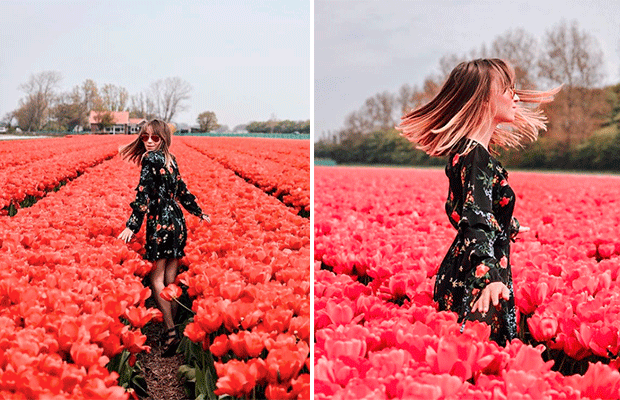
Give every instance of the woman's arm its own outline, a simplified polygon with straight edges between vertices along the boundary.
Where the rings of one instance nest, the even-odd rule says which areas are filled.
[[[463,187],[463,197],[464,201],[459,223],[459,229],[463,232],[466,255],[469,259],[472,269],[469,283],[475,288],[482,289],[489,283],[501,281],[499,259],[502,255],[495,254],[494,247],[495,242],[501,230],[492,209],[493,200],[492,196],[494,172],[492,162],[488,153],[482,147],[475,147],[464,157],[461,176]]]
[[[500,270],[502,267],[499,261],[504,255],[495,253],[494,247],[495,241],[501,230],[492,209],[493,200],[492,196],[494,172],[492,161],[488,153],[477,146],[465,158],[463,164],[465,171],[461,174],[463,186],[464,201],[462,215],[458,225],[464,236],[466,254],[469,258],[472,268],[468,283],[473,289],[481,290],[480,296],[473,306],[472,311],[487,312],[491,302],[495,305],[499,304],[499,298],[509,299],[510,293],[508,288],[502,281]]]
[[[203,213],[202,209],[198,205],[196,201],[196,197],[190,192],[185,183],[179,173],[178,178],[178,183],[176,196],[181,204],[186,210],[192,214],[197,216],[210,222],[208,215]]]

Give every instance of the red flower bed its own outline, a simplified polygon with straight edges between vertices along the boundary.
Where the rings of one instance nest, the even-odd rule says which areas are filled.
[[[61,182],[75,178],[87,169],[113,156],[117,153],[119,145],[128,141],[128,136],[96,135],[85,135],[56,138],[13,141],[2,141],[0,149],[0,198],[0,210],[12,204],[17,205],[29,196],[41,197],[47,192],[58,186]]]
[[[488,326],[469,322],[461,335],[454,313],[437,312],[431,297],[435,273],[455,233],[445,215],[444,204],[447,193],[447,180],[442,170],[319,168],[315,169],[315,395],[320,398],[619,398],[620,374],[618,370],[618,269],[620,242],[616,233],[619,179],[614,177],[512,173],[509,180],[518,197],[515,216],[532,231],[520,235],[512,250],[516,302],[520,312],[522,341],[516,339],[504,349],[488,341]],[[581,372],[585,375],[566,376],[555,371]]]
[[[144,303],[151,291],[143,286],[140,279],[151,270],[151,265],[141,259],[144,230],[128,245],[116,239],[130,214],[129,204],[133,199],[140,170],[115,157],[93,168],[13,217],[0,216],[0,351],[0,398],[128,398],[124,388],[118,386],[118,375],[105,369],[109,361],[124,350],[134,353],[149,350],[139,328],[162,315],[158,310],[145,308]],[[217,361],[218,393],[251,389],[260,384],[269,398],[309,398],[309,225],[308,220],[295,215],[279,202],[199,153],[180,144],[171,150],[177,155],[184,179],[214,223],[201,225],[196,217],[187,217],[189,235],[184,262],[190,269],[181,278],[194,298],[195,321],[184,333],[209,348],[206,338],[211,329],[222,330],[222,349],[229,348]],[[168,295],[178,296],[171,286]],[[123,144],[132,138],[123,136]]]
[[[250,393],[255,386],[265,387],[265,397],[270,398],[309,398],[309,375],[300,371],[309,369],[310,311],[309,307],[310,271],[310,244],[309,221],[292,213],[278,201],[240,178],[217,162],[207,158],[199,152],[177,144],[184,157],[179,157],[180,167],[184,178],[214,222],[210,225],[199,224],[197,220],[188,219],[188,227],[195,232],[188,240],[186,251],[189,270],[178,278],[187,286],[189,295],[195,298],[193,305],[194,321],[187,326],[185,333],[192,341],[200,342],[217,357],[216,368],[219,376],[216,393],[237,396]],[[211,344],[209,338],[215,331],[219,334]]]
[[[150,295],[150,289],[143,287],[137,274],[146,274],[150,268],[136,253],[115,238],[124,221],[121,205],[131,201],[130,174],[126,163],[115,160],[94,168],[59,191],[42,199],[32,207],[23,210],[14,217],[0,217],[0,317],[3,328],[0,333],[0,397],[23,398],[39,398],[58,395],[69,398],[126,398],[125,389],[116,385],[117,375],[104,368],[110,359],[125,349],[133,353],[148,350],[144,344],[146,337],[137,329],[153,318],[160,318],[159,310],[145,309],[144,302]],[[122,324],[120,317],[127,318],[135,328]]]
[[[310,152],[309,141],[305,140],[253,138],[206,137],[183,137],[179,140],[204,154],[219,162],[243,178],[259,187],[264,191],[276,197],[281,198],[283,202],[299,211],[310,212],[310,169],[309,158]]]

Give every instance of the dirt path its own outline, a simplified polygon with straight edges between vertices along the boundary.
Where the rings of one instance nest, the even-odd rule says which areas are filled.
[[[143,332],[147,337],[146,345],[151,346],[151,352],[138,354],[137,358],[144,370],[144,376],[147,383],[149,396],[146,400],[182,400],[191,399],[186,396],[183,386],[176,375],[179,367],[184,363],[184,358],[181,353],[169,358],[162,357],[163,347],[160,340],[163,329],[163,324],[159,323],[151,324],[143,327]],[[151,297],[146,303],[146,307],[155,307],[154,303],[148,304],[153,301]]]

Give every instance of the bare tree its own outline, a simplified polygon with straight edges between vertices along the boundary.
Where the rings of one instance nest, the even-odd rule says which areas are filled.
[[[455,54],[449,54],[441,57],[439,61],[439,76],[426,78],[439,83],[439,85],[443,84],[446,80],[453,69],[460,63],[467,60],[469,58],[465,56],[459,56]]]
[[[91,110],[103,111],[103,102],[100,96],[99,91],[97,85],[94,81],[90,79],[86,79],[81,86],[74,89],[78,94],[86,114],[88,115]]]
[[[427,103],[435,97],[441,88],[440,84],[435,77],[427,77],[424,82],[422,88],[419,88],[417,84],[412,87],[406,84],[401,87],[398,95],[395,99],[395,104],[400,105],[401,107],[401,115],[404,115],[417,108]]]
[[[30,76],[29,81],[18,87],[26,94],[26,99],[20,100],[20,106],[16,113],[16,117],[21,128],[29,131],[42,129],[49,120],[49,110],[54,100],[55,92],[62,77],[60,73],[55,71],[45,71]]]
[[[597,40],[585,31],[580,31],[577,21],[568,22],[562,21],[552,30],[546,32],[544,43],[544,48],[539,61],[540,77],[554,84],[564,84],[571,87],[581,87],[590,88],[599,85],[605,77],[603,67],[603,54]]]
[[[95,82],[91,79],[87,79],[80,85],[75,85],[71,92],[62,96],[61,103],[65,103],[62,113],[66,114],[67,112],[72,113],[77,112],[78,116],[78,121],[77,125],[84,127],[88,126],[88,121],[89,115],[91,110],[100,111],[104,111],[103,101],[99,95],[99,91]],[[67,107],[70,103],[71,107]]]
[[[393,128],[395,124],[394,111],[394,107],[399,104],[402,106],[402,102],[400,96],[398,99],[392,94],[387,91],[385,91],[367,99],[364,104],[357,112],[353,112],[348,115],[345,121],[345,127],[339,133],[341,140],[356,140],[367,134],[381,130],[387,130]]]
[[[157,115],[165,121],[169,123],[178,112],[186,110],[187,106],[184,102],[190,98],[190,93],[192,89],[191,85],[187,82],[178,77],[170,77],[163,80],[159,80],[152,83],[149,90],[149,98],[152,102]]]
[[[37,130],[41,120],[40,116],[36,110],[36,106],[34,102],[26,101],[28,100],[21,99],[19,102],[19,107],[14,111],[14,115],[17,121],[17,126],[23,130],[28,131]]]
[[[129,110],[132,117],[137,118],[142,118],[150,120],[156,117],[155,105],[152,100],[146,95],[142,92],[131,96],[131,106]]]
[[[397,97],[395,99],[396,104],[400,106],[401,115],[408,113],[413,107],[412,102],[413,94],[416,89],[406,84],[405,84],[400,87]]]
[[[82,104],[79,97],[79,93],[72,92],[64,93],[58,96],[55,106],[51,108],[51,114],[53,118],[52,129],[57,130],[69,131],[80,125],[85,127],[85,115]]]
[[[537,40],[523,29],[519,28],[514,30],[510,30],[503,34],[495,38],[489,49],[484,42],[479,49],[472,49],[466,54],[461,55],[453,54],[444,55],[439,61],[439,75],[434,77],[426,78],[431,80],[437,85],[441,85],[445,81],[452,70],[461,62],[473,59],[482,58],[500,58],[509,62],[515,69],[516,79],[520,87],[527,88],[533,88],[536,76],[535,71],[537,55]]]
[[[352,112],[346,116],[344,127],[339,133],[341,141],[349,140],[351,141],[355,141],[361,138],[370,131],[370,127],[369,120],[362,114],[358,112]]]
[[[564,84],[563,92],[549,109],[557,111],[548,116],[558,118],[549,132],[563,137],[567,150],[573,145],[576,139],[581,139],[588,136],[596,125],[600,107],[593,107],[593,104],[598,104],[596,87],[601,84],[604,78],[603,63],[603,54],[598,43],[595,38],[584,31],[580,31],[576,20],[569,23],[563,21],[546,33],[538,65],[540,69],[539,76],[544,80],[554,85]]]
[[[101,92],[101,97],[103,109],[107,111],[125,111],[127,108],[127,103],[129,96],[127,91],[125,88],[111,84],[107,84],[102,87]]]
[[[371,129],[375,130],[379,129],[383,130],[393,128],[395,124],[394,113],[395,97],[387,91],[384,91],[366,100],[363,110],[370,120]]]
[[[12,127],[13,120],[15,119],[15,115],[16,111],[12,111],[5,113],[5,114],[1,121],[2,123],[6,124],[7,127],[10,128]]]
[[[536,72],[538,53],[538,40],[522,28],[512,29],[494,39],[491,48],[491,57],[500,58],[510,63],[514,68],[516,81],[517,85],[524,89],[534,89],[536,80]]]

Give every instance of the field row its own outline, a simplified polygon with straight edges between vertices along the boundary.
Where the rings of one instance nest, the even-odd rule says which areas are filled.
[[[467,323],[462,335],[454,313],[436,311],[432,296],[435,273],[456,233],[449,223],[444,208],[447,191],[447,179],[441,170],[322,168],[315,169],[315,392],[318,398],[501,398],[517,395],[521,398],[617,398],[620,394],[620,374],[618,370],[618,281],[619,241],[615,232],[619,197],[618,178],[524,173],[513,173],[508,180],[517,194],[515,217],[532,231],[521,235],[513,246],[511,259],[522,338],[503,348],[488,340],[489,327],[479,323]],[[566,373],[581,372],[585,375],[564,376],[550,368]]]
[[[197,137],[182,137],[180,141],[207,155],[233,171],[241,177],[294,208],[297,212],[302,211],[309,216],[310,206],[310,187],[309,142],[304,140],[250,138],[240,141],[230,138],[219,138],[207,141]]]
[[[4,157],[0,171],[0,184],[4,189],[0,195],[0,211],[7,215],[9,205],[19,208],[19,204],[29,197],[40,198],[63,183],[78,176],[88,168],[114,156],[120,146],[133,140],[134,136],[118,135],[87,135],[61,138],[3,142],[0,152]],[[304,215],[309,215],[310,206],[309,167],[309,142],[304,140],[268,139],[259,138],[193,137],[177,137],[173,139],[172,151],[178,142],[187,144],[214,159],[240,176]]]
[[[6,208],[11,204],[16,207],[29,196],[37,198],[41,197],[47,192],[57,187],[62,183],[75,178],[86,170],[117,154],[120,145],[129,141],[128,137],[114,136],[74,136],[62,138],[25,140],[21,141],[3,141],[0,147],[0,153],[4,160],[0,172],[0,185],[3,189],[0,193],[0,209],[7,213]]]
[[[269,398],[309,398],[310,300],[310,236],[309,221],[292,213],[281,203],[199,152],[179,145],[178,149],[185,155],[179,162],[185,180],[192,183],[192,191],[200,198],[205,198],[205,206],[214,221],[213,225],[195,224],[193,237],[188,242],[187,259],[190,269],[178,278],[188,287],[188,292],[194,299],[193,308],[196,313],[193,322],[186,327],[186,335],[195,342],[209,346],[216,359],[218,395],[246,396],[256,390]]]

